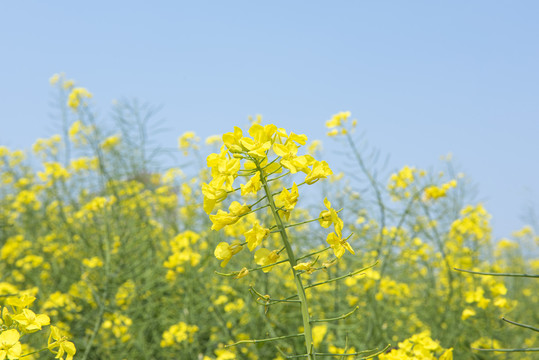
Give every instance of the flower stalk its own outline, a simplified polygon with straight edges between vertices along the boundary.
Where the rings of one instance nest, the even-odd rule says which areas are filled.
[[[297,264],[296,257],[289,241],[286,229],[280,216],[274,201],[272,193],[269,187],[263,170],[261,169],[259,164],[257,164],[257,168],[261,175],[260,179],[274,219],[276,223],[278,231],[285,246],[288,257],[288,261],[290,265],[296,287],[298,298],[300,302],[302,319],[303,322],[305,343],[307,354],[307,358],[310,360],[315,359],[314,354],[314,349],[312,336],[311,321],[309,312],[309,308],[304,287],[301,280],[300,274],[294,268]]]

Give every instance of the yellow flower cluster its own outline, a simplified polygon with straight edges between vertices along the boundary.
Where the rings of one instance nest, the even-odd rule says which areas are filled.
[[[430,331],[425,331],[418,334],[416,334],[402,342],[398,342],[398,348],[390,351],[389,353],[380,355],[379,360],[453,360],[453,349],[444,349],[435,341],[430,338]]]
[[[31,355],[23,353],[23,346],[20,341],[20,339],[36,332],[42,331],[44,327],[50,325],[50,318],[44,314],[37,314],[29,308],[37,298],[29,295],[24,295],[17,297],[7,297],[6,304],[1,310],[0,329],[0,359],[17,359]],[[43,350],[47,349],[54,353],[58,359],[62,359],[64,354],[66,355],[66,360],[72,360],[76,352],[76,349],[73,343],[67,340],[57,327],[51,325],[49,338],[47,346]]]
[[[357,125],[357,120],[355,119],[351,121],[348,127],[348,121],[351,115],[352,114],[348,111],[344,112],[340,112],[332,116],[331,120],[327,120],[325,124],[327,128],[332,129],[326,134],[331,137],[339,135],[347,135],[350,131],[354,130]]]
[[[86,145],[88,142],[88,138],[95,130],[94,126],[90,125],[85,125],[80,119],[73,122],[73,124],[69,127],[68,132],[69,139],[77,146]]]
[[[179,149],[183,151],[183,156],[188,156],[189,154],[189,149],[198,150],[199,148],[198,143],[200,139],[194,132],[190,131],[183,133],[180,137],[179,136],[178,143]],[[216,140],[209,140],[214,142]]]
[[[450,181],[441,185],[441,186],[432,185],[426,188],[424,192],[424,200],[427,201],[433,199],[433,200],[437,199],[441,197],[445,197],[448,190],[457,186],[457,181],[453,179],[453,180]]]
[[[509,238],[491,243],[490,217],[484,208],[472,203],[462,176],[428,175],[410,166],[396,172],[391,190],[372,172],[373,184],[361,188],[361,197],[347,173],[334,177],[320,157],[317,142],[259,122],[248,129],[210,138],[208,168],[194,169],[198,161],[185,161],[182,169],[158,170],[158,157],[150,159],[139,150],[137,135],[120,127],[104,130],[96,126],[91,109],[83,106],[83,97],[76,111],[64,111],[69,128],[60,135],[36,141],[33,153],[0,146],[0,305],[4,308],[0,329],[0,358],[34,360],[43,357],[82,357],[110,359],[283,359],[313,350],[317,359],[370,357],[363,349],[390,343],[380,356],[406,359],[428,357],[439,359],[445,352],[421,335],[426,328],[432,331],[431,341],[453,348],[455,358],[464,359],[482,356],[469,346],[490,348],[537,347],[538,332],[511,332],[510,325],[496,326],[501,316],[535,326],[531,309],[538,309],[539,297],[532,280],[471,275],[457,272],[454,267],[484,272],[539,273],[539,260],[533,257],[539,239],[533,226],[524,227]],[[346,145],[350,138],[350,114],[340,113],[329,123]],[[60,75],[54,78],[63,106],[75,83]],[[196,136],[187,134],[184,144],[192,158],[198,157]],[[8,303],[25,295],[40,298],[22,309]],[[248,341],[281,336],[276,347]],[[106,134],[121,134],[120,143],[106,148]],[[235,270],[215,277],[217,263]],[[518,360],[533,360],[534,353],[516,353]],[[307,189],[307,185],[325,177],[331,181]],[[377,267],[355,272],[378,259]],[[288,236],[291,252],[284,245],[282,233]],[[296,258],[293,266],[287,266],[291,255]],[[388,201],[393,194],[398,197],[395,203]],[[296,291],[299,282],[305,291]],[[162,341],[173,344],[162,347]]]
[[[387,187],[393,200],[398,200],[402,198],[409,198],[412,193],[410,190],[410,186],[416,181],[420,178],[425,176],[426,174],[424,170],[419,170],[414,167],[410,167],[406,165],[400,170],[398,172],[391,175]]]
[[[73,111],[77,111],[80,105],[84,106],[88,105],[84,102],[84,99],[87,99],[92,98],[92,94],[86,89],[81,87],[76,87],[71,90],[71,91],[68,97],[68,105]]]
[[[199,330],[198,326],[194,325],[189,325],[183,322],[179,322],[179,323],[172,325],[168,330],[163,333],[163,337],[160,343],[160,347],[169,347],[179,345],[183,342],[193,342],[193,334]]]
[[[450,231],[450,236],[460,244],[462,244],[466,239],[483,243],[489,241],[491,236],[491,228],[489,224],[490,216],[482,205],[480,204],[474,206],[469,205],[460,211],[461,217],[452,223]]]
[[[235,127],[234,131],[223,135],[223,145],[220,152],[207,156],[207,163],[211,170],[212,181],[202,184],[202,191],[204,198],[204,209],[210,216],[213,230],[218,230],[236,223],[243,217],[254,211],[252,206],[234,200],[226,211],[218,209],[216,214],[210,214],[216,206],[237,190],[241,190],[241,196],[256,196],[269,176],[288,171],[285,175],[302,172],[306,175],[302,184],[313,184],[333,173],[325,161],[318,161],[310,155],[298,155],[298,149],[307,143],[307,136],[290,133],[272,124],[263,126],[255,122],[248,131],[250,136],[245,136],[240,128]],[[290,214],[297,204],[299,197],[298,185],[295,183],[289,188],[284,187],[275,197],[275,203],[286,220],[290,220]],[[327,241],[334,249],[336,256],[341,257],[345,249],[354,252],[342,236],[342,221],[337,221],[338,217],[333,209],[333,217],[335,222],[335,232],[329,235]],[[233,256],[242,250],[242,242],[236,241],[231,244],[224,242],[219,243],[215,251],[215,256],[222,261],[221,266],[225,266]],[[244,234],[250,251],[254,251],[271,232],[256,222],[254,226]],[[266,272],[272,268],[268,265],[276,262],[279,257],[278,253],[262,247],[255,252],[255,262],[263,267]],[[248,179],[235,190],[233,185],[239,175]]]
[[[105,151],[109,151],[111,150],[119,144],[120,144],[121,140],[120,136],[118,135],[113,135],[111,136],[106,138],[100,145],[101,148]]]

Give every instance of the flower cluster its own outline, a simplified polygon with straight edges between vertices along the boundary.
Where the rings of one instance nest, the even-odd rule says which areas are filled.
[[[263,126],[255,122],[250,128],[246,137],[240,128],[235,127],[234,131],[223,135],[223,145],[220,152],[207,156],[207,164],[211,169],[212,181],[202,184],[202,192],[204,196],[204,210],[210,214],[213,230],[218,230],[238,222],[242,217],[255,211],[252,205],[233,201],[226,211],[218,209],[216,214],[211,214],[215,207],[232,193],[239,190],[242,196],[257,196],[259,191],[270,182],[288,175],[303,173],[305,177],[299,185],[294,182],[291,187],[282,187],[281,191],[271,196],[280,214],[284,219],[288,220],[299,199],[298,187],[305,184],[310,185],[333,174],[326,161],[318,161],[311,155],[298,155],[298,149],[307,143],[307,136],[288,132],[272,124]],[[344,254],[345,249],[353,253],[351,246],[342,235],[343,223],[326,198],[325,203],[328,209],[320,214],[320,223],[324,227],[334,224],[335,231],[327,236],[327,242],[333,249],[338,258]],[[262,226],[259,222],[255,222],[252,228],[244,234],[249,251],[254,251],[270,233],[270,229]],[[244,244],[237,240],[230,244],[225,242],[219,243],[215,251],[215,256],[222,261],[221,266],[225,266],[233,256],[241,251]],[[255,261],[267,271],[271,269],[269,265],[275,263],[279,257],[279,252],[262,247],[255,252]],[[237,188],[233,187],[238,176],[247,179]],[[268,197],[267,193],[263,199],[258,200],[255,204]]]
[[[389,353],[380,355],[378,359],[382,360],[453,360],[453,349],[443,349],[438,342],[432,340],[428,331],[424,331],[411,337],[410,338],[398,343],[398,348],[390,351]]]
[[[357,125],[357,120],[355,119],[348,124],[348,121],[351,115],[350,110],[345,112],[340,112],[332,116],[331,120],[327,120],[325,124],[327,128],[332,129],[326,134],[331,137],[339,135],[346,135],[353,131]]]
[[[18,359],[27,356],[34,352],[24,353],[21,338],[27,337],[30,334],[44,330],[44,327],[50,325],[50,317],[44,314],[37,314],[29,308],[33,304],[36,299],[34,296],[27,295],[7,297],[6,303],[1,312],[2,316],[0,320],[0,359]],[[47,346],[43,350],[47,349],[54,353],[57,359],[63,359],[64,354],[66,356],[65,360],[72,360],[76,352],[74,344],[68,340],[57,327],[51,325],[49,338]],[[27,345],[24,349],[28,350]]]

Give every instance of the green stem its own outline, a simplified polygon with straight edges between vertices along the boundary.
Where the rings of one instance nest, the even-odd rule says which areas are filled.
[[[267,342],[276,341],[289,338],[300,337],[305,335],[303,334],[293,334],[295,335],[291,335],[276,337],[264,339],[242,340],[241,340],[232,344],[226,345],[225,344],[225,348],[236,346],[240,344],[251,343],[262,343]]]
[[[315,255],[326,251],[332,248],[329,246],[322,249],[297,258],[297,261],[310,257]]]
[[[48,348],[42,348],[44,349],[37,350],[20,356],[20,358],[36,354],[46,350],[48,350]]]
[[[454,270],[473,274],[482,275],[494,276],[515,277],[524,277],[535,278],[539,278],[539,274],[535,274],[507,273],[502,273],[482,272],[474,271],[456,268],[453,268]]]
[[[309,285],[304,288],[306,289],[322,285],[340,280],[349,277],[351,277],[371,268],[377,265],[378,261],[375,262],[375,263],[364,268],[349,273],[345,275],[330,279],[320,282]]]
[[[357,305],[353,310],[347,313],[337,317],[332,318],[320,319],[315,319],[311,320],[312,323],[317,322],[330,322],[344,319],[348,317],[360,308]]]
[[[266,179],[265,173],[264,173],[257,161],[256,165],[260,174],[260,178],[274,218],[287,252],[291,270],[293,274],[296,286],[298,298],[301,303],[301,310],[304,329],[304,335],[307,354],[307,359],[311,360],[315,359],[310,318],[305,291],[300,276],[294,267],[297,263],[296,258],[288,238],[285,226],[279,214],[273,198],[273,196]]]
[[[509,320],[504,317],[502,317],[502,320],[511,324],[521,327],[529,329],[534,331],[539,332],[539,328],[537,328],[533,326],[521,323],[516,322]]]
[[[475,350],[485,352],[539,352],[539,348],[528,348],[508,349],[488,349],[476,348],[472,348],[472,350]]]

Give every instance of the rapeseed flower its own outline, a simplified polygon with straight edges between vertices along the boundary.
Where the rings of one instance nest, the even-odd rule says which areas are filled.
[[[243,247],[242,246],[240,240],[235,240],[230,244],[223,242],[219,243],[215,249],[214,254],[217,259],[222,260],[221,267],[225,267],[232,257],[234,255],[241,251]]]
[[[11,330],[6,330],[0,333],[0,360],[9,359],[19,359],[22,349],[21,343],[19,341],[20,336],[19,332],[15,329],[9,329]]]
[[[256,247],[260,245],[262,241],[270,234],[270,230],[261,226],[257,221],[251,230],[248,231],[244,234],[250,251],[253,251]]]
[[[75,346],[72,342],[68,341],[66,337],[62,335],[61,331],[55,326],[51,326],[51,332],[49,336],[48,343],[48,349],[52,352],[56,354],[55,359],[62,359],[64,354],[66,355],[66,360],[72,360],[76,352]]]
[[[272,266],[267,266],[273,264],[277,261],[280,256],[276,250],[270,251],[271,250],[264,248],[260,248],[262,249],[257,250],[254,257],[255,257],[255,261],[258,265],[263,266],[265,266],[262,270],[265,272],[269,272],[274,267]]]
[[[36,315],[32,310],[24,308],[26,309],[22,309],[22,312],[12,317],[12,319],[18,323],[22,328],[25,332],[30,333],[41,330],[42,326],[49,325],[50,323],[50,318],[44,314],[40,314]]]

